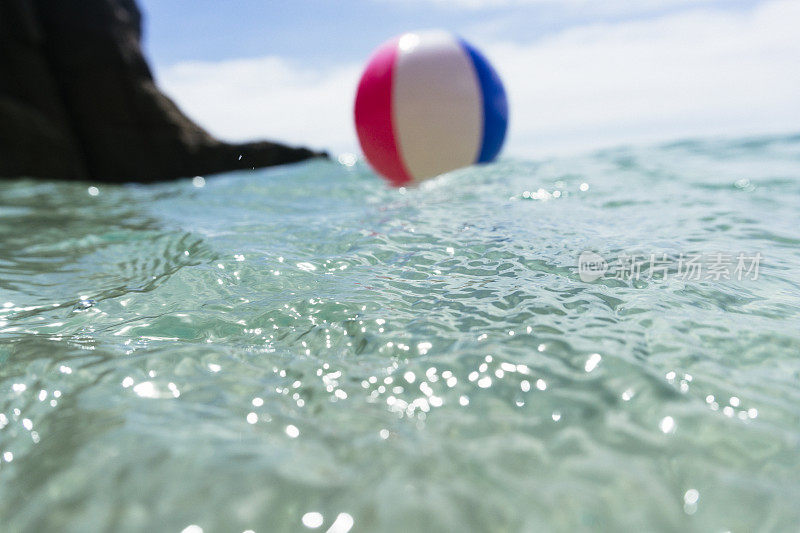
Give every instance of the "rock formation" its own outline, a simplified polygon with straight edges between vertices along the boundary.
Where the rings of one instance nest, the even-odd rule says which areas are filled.
[[[217,140],[188,118],[157,87],[141,49],[141,14],[134,0],[0,0],[0,177],[22,176],[80,180],[146,182],[294,162],[323,154],[270,142],[231,144]]]

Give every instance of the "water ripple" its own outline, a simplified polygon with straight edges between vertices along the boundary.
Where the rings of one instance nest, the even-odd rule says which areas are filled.
[[[207,531],[296,531],[304,527],[338,527],[364,531],[510,531],[596,529],[789,530],[798,522],[800,422],[797,418],[800,335],[798,224],[800,220],[800,136],[756,139],[688,141],[648,148],[620,148],[583,156],[530,162],[515,160],[454,172],[415,189],[389,190],[363,166],[316,162],[261,171],[146,187],[100,187],[90,195],[86,185],[9,180],[0,184],[0,513],[10,531],[184,529],[193,524]],[[610,260],[623,254],[762,253],[759,279],[680,279],[674,264],[661,279],[646,267],[641,279],[607,276],[584,282],[576,266],[584,249]]]

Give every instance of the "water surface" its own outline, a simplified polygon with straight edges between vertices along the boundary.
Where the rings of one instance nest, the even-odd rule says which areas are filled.
[[[800,136],[694,141],[538,161],[512,160],[454,172],[417,189],[389,189],[361,163],[351,166],[325,161],[151,186],[115,186],[19,180],[0,182],[0,519],[3,531],[184,531],[311,531],[305,524],[352,531],[792,530],[800,520],[800,299]],[[608,275],[583,282],[576,266],[583,250],[613,261],[621,255],[667,254],[672,261],[660,274],[644,266],[638,278]],[[676,257],[713,256],[761,255],[758,277],[680,278]]]

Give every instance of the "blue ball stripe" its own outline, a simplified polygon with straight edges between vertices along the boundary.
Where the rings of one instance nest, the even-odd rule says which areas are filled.
[[[471,45],[460,38],[460,43],[472,60],[481,88],[483,99],[483,115],[484,119],[481,149],[475,162],[480,163],[492,161],[498,154],[503,144],[506,133],[508,120],[508,106],[506,94],[501,80],[496,72],[482,54]]]

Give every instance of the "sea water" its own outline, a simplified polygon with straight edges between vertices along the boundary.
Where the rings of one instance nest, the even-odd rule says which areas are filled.
[[[800,514],[800,136],[691,141],[548,159],[512,159],[447,174],[418,188],[392,189],[351,157],[146,186],[20,180],[0,181],[0,531],[22,531],[410,531],[675,530],[714,531],[793,530]]]

